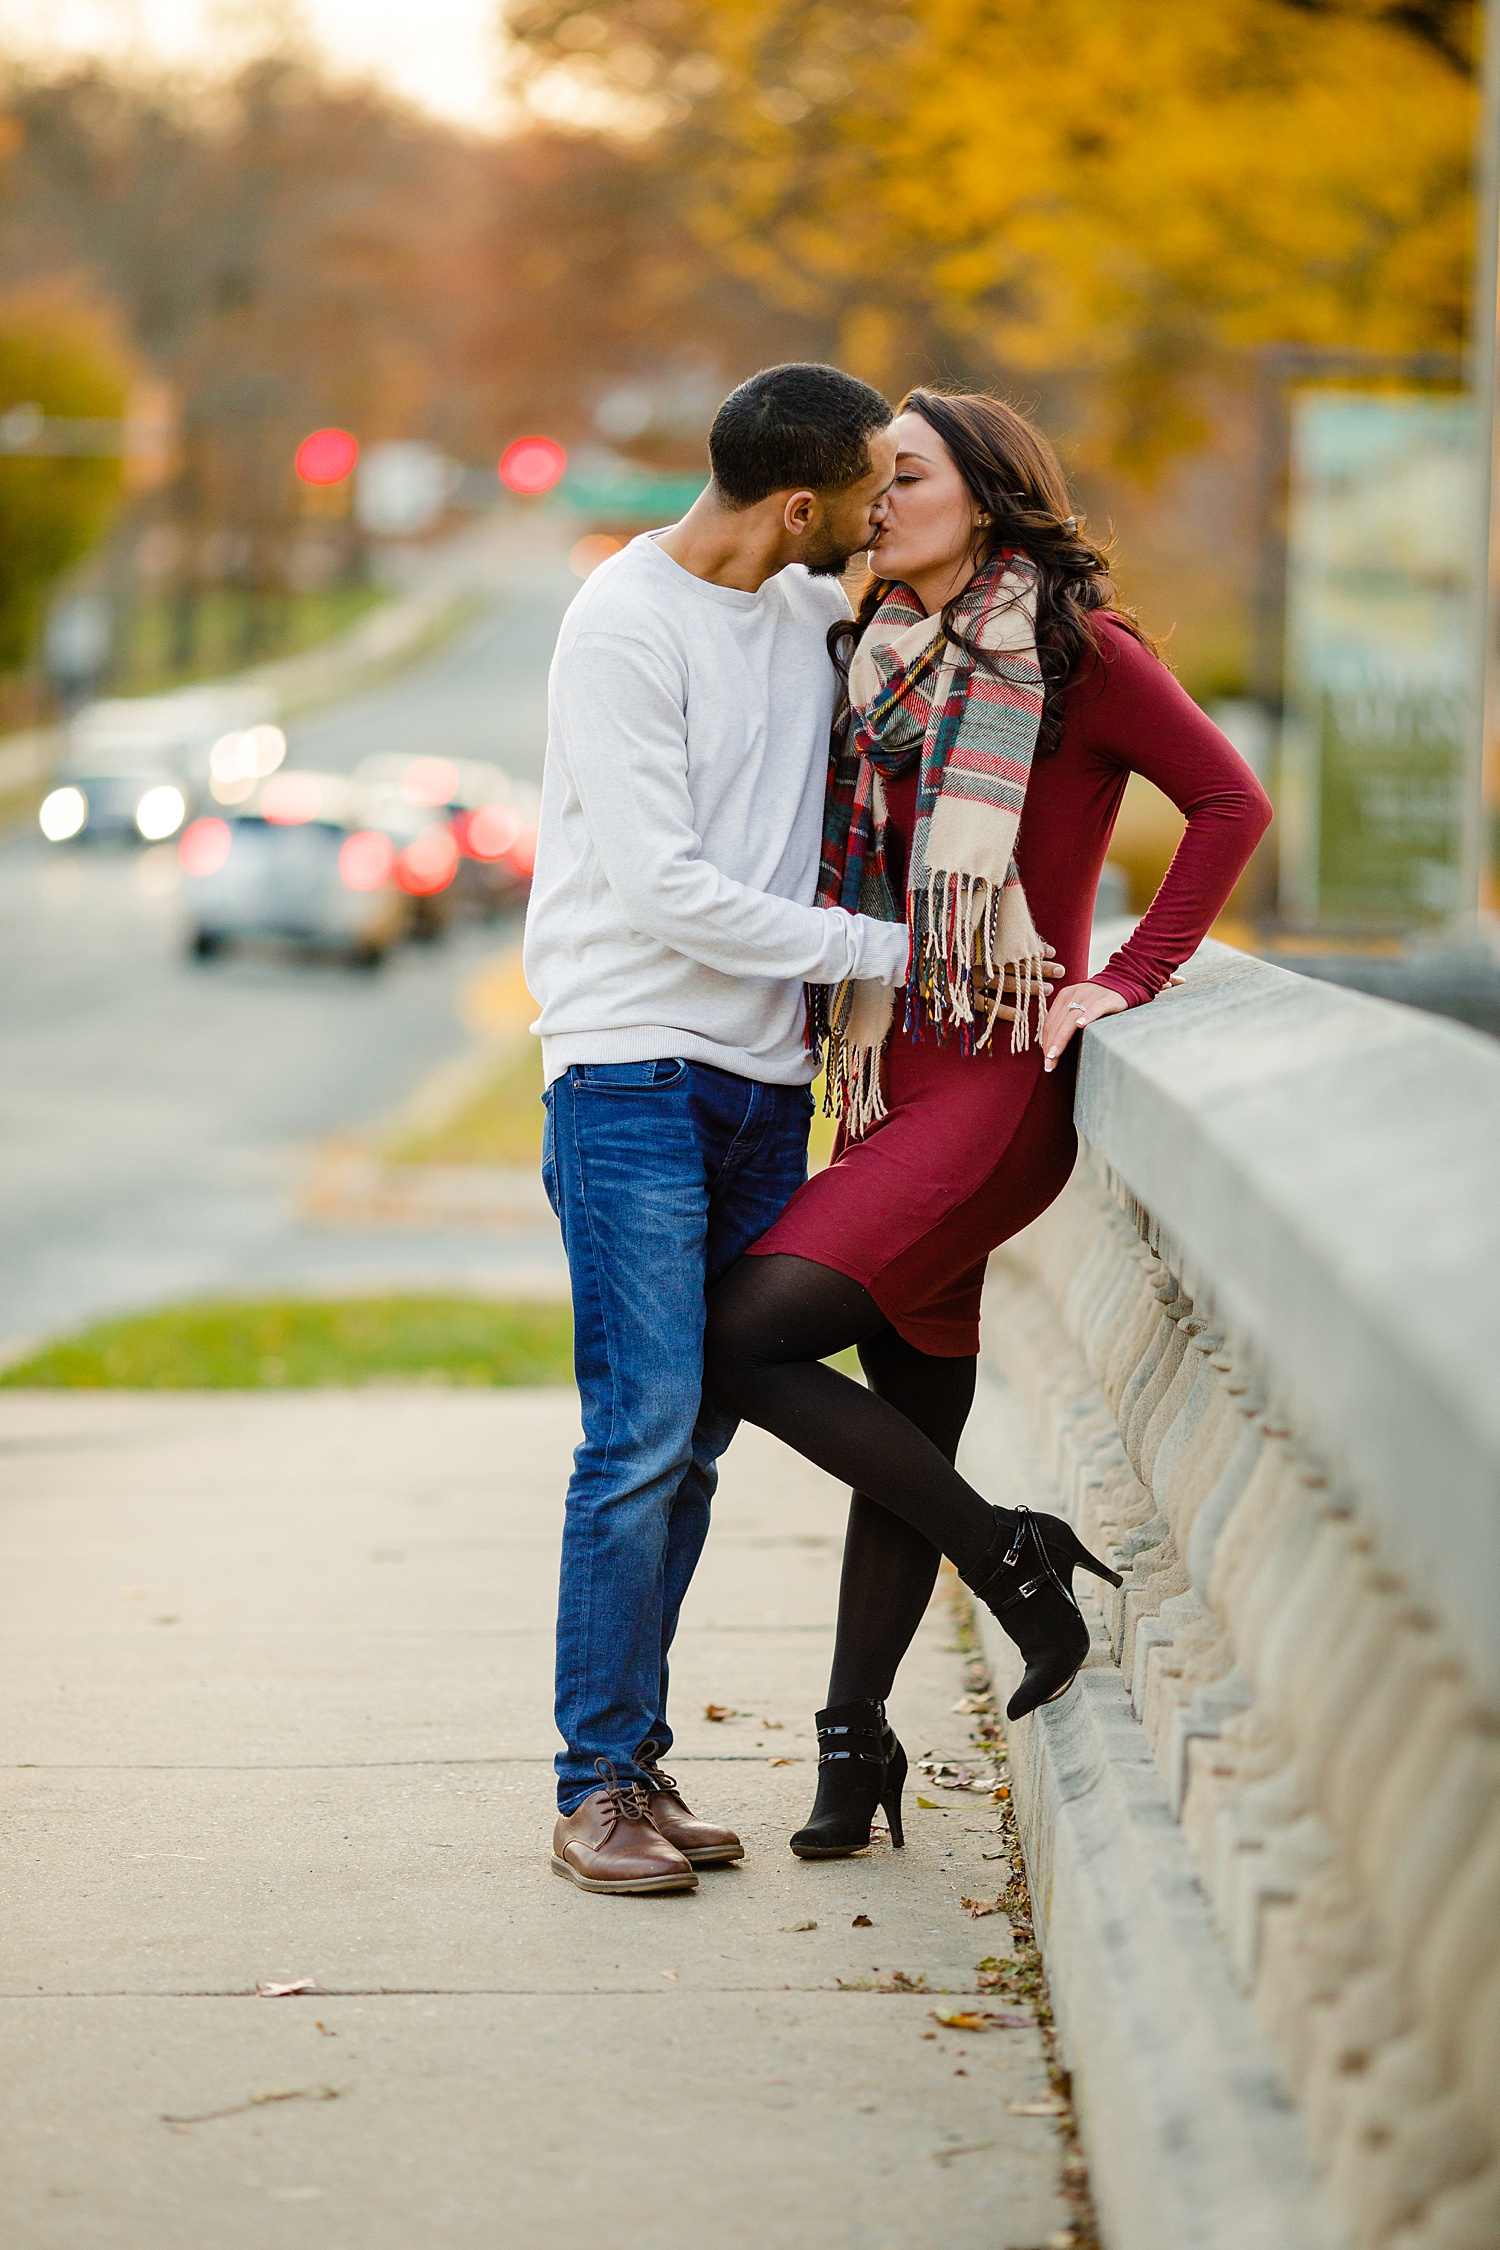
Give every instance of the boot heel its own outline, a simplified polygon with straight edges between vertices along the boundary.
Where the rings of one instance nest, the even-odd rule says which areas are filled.
[[[1072,1566],[1086,1571],[1117,1588],[1124,1583],[1121,1574],[1091,1553],[1074,1533],[1072,1539],[1072,1551],[1066,1559]]]
[[[887,1766],[886,1785],[880,1801],[887,1820],[892,1847],[896,1849],[904,1848],[904,1833],[902,1811],[902,1800],[908,1767],[906,1755],[900,1743],[893,1737],[894,1749]]]

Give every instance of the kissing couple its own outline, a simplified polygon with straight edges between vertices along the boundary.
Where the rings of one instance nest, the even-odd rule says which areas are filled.
[[[680,523],[636,538],[591,574],[566,614],[553,662],[540,831],[524,951],[546,1075],[543,1175],[569,1261],[583,1432],[567,1493],[557,1630],[555,1871],[593,1893],[692,1890],[698,1869],[743,1857],[735,1832],[692,1813],[668,1773],[667,1654],[708,1529],[718,1461],[742,1418],[769,1430],[853,1491],[814,1807],[790,1847],[805,1859],[862,1851],[880,1806],[899,1846],[906,1759],[884,1705],[946,1554],[1023,1654],[1012,1720],[1067,1691],[1090,1645],[1071,1587],[1075,1567],[1119,1583],[1060,1517],[988,1504],[953,1465],[974,1392],[986,1257],[1055,1200],[1073,1167],[1075,1035],[1102,1016],[1152,1001],[1218,917],[1271,812],[1254,775],[1179,685],[1115,594],[1106,555],[1078,520],[1049,440],[999,398],[913,389],[895,412],[875,389],[828,365],[763,370],[726,398],[709,435],[711,482]],[[1130,772],[1145,773],[1187,816],[1186,833],[1149,911],[1104,969],[1087,974],[1094,897]],[[810,1083],[821,1066],[839,1125],[831,1164],[807,1178]],[[861,551],[871,569],[853,614],[841,581]],[[824,1363],[854,1346],[864,1384]]]

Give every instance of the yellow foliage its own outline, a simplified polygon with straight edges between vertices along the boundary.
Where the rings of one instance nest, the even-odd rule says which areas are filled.
[[[1273,339],[1403,350],[1455,345],[1463,328],[1474,85],[1454,39],[1469,23],[1463,8],[1431,6],[1427,37],[1371,0],[1308,9],[1282,0],[1216,0],[1212,8],[1146,0],[914,0],[859,9],[842,0],[591,0],[586,12],[533,0],[514,20],[539,69],[589,75],[637,105],[650,93],[694,223],[724,259],[782,301],[837,319],[845,358],[876,380],[898,378],[917,332],[964,362],[1103,375],[1139,420],[1141,401],[1208,356]]]
[[[122,481],[120,459],[100,456],[49,457],[0,453],[0,673],[16,669],[32,654],[48,589],[101,535],[118,505]],[[133,367],[106,321],[72,304],[63,292],[18,292],[0,300],[0,413],[30,404],[59,419],[119,419],[124,413]]]

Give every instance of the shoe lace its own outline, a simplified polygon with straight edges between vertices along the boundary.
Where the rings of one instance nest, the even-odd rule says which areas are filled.
[[[600,1756],[595,1762],[595,1770],[600,1775],[605,1795],[616,1818],[628,1821],[650,1821],[649,1798],[639,1782],[622,1783],[611,1761]]]
[[[641,1746],[636,1762],[649,1774],[660,1789],[676,1792],[678,1785],[676,1780],[662,1770],[658,1762],[658,1744],[653,1740],[648,1740]]]

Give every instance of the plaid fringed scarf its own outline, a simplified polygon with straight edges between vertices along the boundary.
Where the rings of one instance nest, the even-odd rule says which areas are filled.
[[[1029,1046],[1033,1012],[1039,1037],[1046,1010],[1042,944],[1032,923],[1013,854],[1043,708],[1043,687],[1034,634],[1036,571],[1026,557],[1006,552],[978,571],[958,602],[954,623],[991,661],[985,667],[945,637],[939,616],[926,616],[909,588],[895,583],[880,602],[852,659],[847,703],[834,724],[817,903],[908,924],[912,950],[906,997],[906,1027],[930,1025],[941,1039],[955,1031],[966,1054],[985,1047],[994,1032],[1008,968],[1015,979],[1012,1051]],[[856,1138],[886,1115],[881,1088],[881,1057],[894,1015],[894,993],[876,982],[848,980],[839,987],[809,987],[810,1037],[827,1051],[827,1106]],[[902,774],[920,757],[917,815],[903,904],[895,898],[886,856],[884,779]]]

